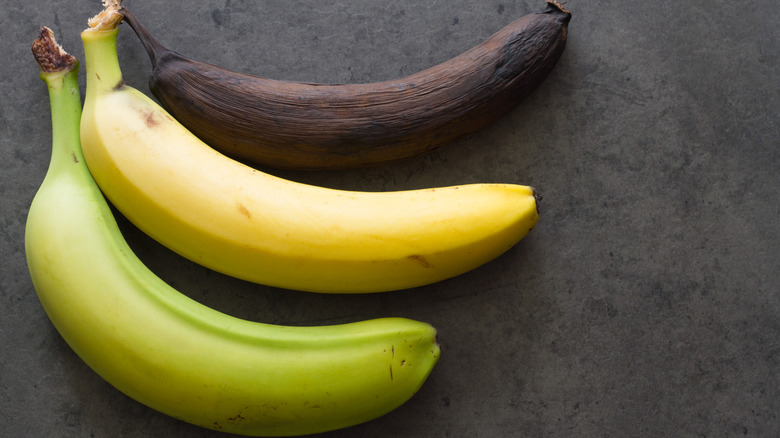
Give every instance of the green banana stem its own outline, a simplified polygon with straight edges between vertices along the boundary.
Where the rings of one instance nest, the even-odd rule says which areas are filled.
[[[47,174],[47,180],[65,175],[72,177],[93,179],[85,163],[80,141],[78,129],[72,127],[78,126],[81,115],[81,104],[78,80],[79,62],[72,56],[63,51],[53,38],[52,31],[46,27],[41,27],[39,36],[33,44],[32,50],[41,69],[40,74],[41,79],[47,84],[50,99],[52,126],[52,149],[50,165]]]

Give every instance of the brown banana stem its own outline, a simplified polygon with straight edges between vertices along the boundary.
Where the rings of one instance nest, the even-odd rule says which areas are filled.
[[[169,112],[203,141],[227,155],[245,161],[271,167],[299,170],[335,169],[371,166],[424,154],[455,139],[483,128],[504,116],[542,83],[559,59],[564,49],[571,14],[557,2],[549,1],[544,11],[522,17],[499,31],[481,44],[446,62],[400,79],[364,84],[319,84],[276,80],[232,72],[213,65],[191,60],[162,46],[125,7],[122,12],[146,49],[154,67],[149,89]]]
[[[128,9],[123,6],[118,12],[125,18],[125,20],[131,27],[138,36],[140,41],[144,47],[150,59],[153,68],[157,68],[157,60],[165,54],[170,51],[157,41],[153,36],[132,14]]]

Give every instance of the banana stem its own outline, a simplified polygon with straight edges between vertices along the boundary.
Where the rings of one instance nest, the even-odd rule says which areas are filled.
[[[121,0],[104,0],[105,10],[89,20],[89,27],[80,34],[84,45],[85,57],[87,68],[87,99],[92,94],[114,89],[124,84],[116,50],[116,44],[119,24],[123,18],[119,11],[121,7]]]
[[[78,80],[79,63],[77,59],[67,53],[56,43],[52,31],[46,27],[41,27],[39,37],[33,42],[32,50],[41,70],[40,77],[47,85],[50,99],[52,126],[52,152],[50,166],[47,175],[58,175],[64,173],[89,175],[85,165],[79,137],[79,130],[73,128],[79,126],[81,114],[81,103]]]
[[[116,50],[116,41],[118,33],[118,28],[109,30],[85,31],[81,34],[84,47],[85,62],[87,66],[86,79],[87,99],[92,94],[112,90],[124,84]]]
[[[547,10],[544,12],[561,12],[565,14],[570,14],[570,11],[566,10],[563,6],[566,2],[560,2],[552,0],[548,0],[547,3]]]
[[[124,21],[133,29],[144,47],[150,59],[153,68],[157,66],[157,60],[169,50],[156,40],[151,34],[135,17],[125,6],[119,11],[124,17]]]

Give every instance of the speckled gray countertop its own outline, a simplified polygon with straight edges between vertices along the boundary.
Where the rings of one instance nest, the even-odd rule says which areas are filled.
[[[565,5],[573,13],[566,52],[543,86],[499,123],[421,158],[367,170],[325,173],[272,172],[292,179],[330,187],[369,190],[405,189],[475,182],[508,182],[534,185],[543,195],[540,223],[525,240],[500,258],[466,275],[426,287],[377,295],[327,296],[280,290],[236,281],[183,260],[120,219],[123,231],[140,258],[165,280],[192,298],[229,314],[256,321],[296,325],[334,324],[383,316],[403,316],[430,322],[438,328],[443,357],[419,393],[401,408],[370,423],[323,435],[330,437],[780,437],[780,123],[779,12],[773,1],[571,1]],[[24,225],[28,208],[48,165],[51,136],[47,93],[29,49],[40,25],[50,26],[65,49],[82,58],[80,32],[101,7],[97,0],[29,0],[0,7],[0,78],[0,276],[0,437],[225,437],[169,418],[131,400],[100,379],[65,344],[43,312],[31,284],[24,257]],[[455,56],[522,15],[541,10],[545,2],[476,0],[363,2],[355,0],[281,1],[131,1],[132,10],[165,45],[186,55],[235,70],[274,78],[318,82],[373,82],[410,74]],[[125,81],[148,94],[149,61],[134,34],[125,25],[118,40]]]

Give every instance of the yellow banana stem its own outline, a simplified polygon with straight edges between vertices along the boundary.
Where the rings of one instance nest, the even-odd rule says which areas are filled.
[[[107,91],[115,88],[123,84],[122,74],[119,63],[116,50],[116,40],[118,33],[118,28],[104,30],[89,30],[82,33],[82,41],[90,41],[90,44],[84,44],[85,56],[87,68],[86,74],[87,82],[87,99],[92,94]]]
[[[121,8],[121,0],[103,0],[104,10],[89,20],[89,27],[81,35],[83,41],[92,41],[92,44],[85,44],[85,59],[87,67],[87,99],[92,94],[110,90],[123,84],[121,71],[116,51],[116,39],[119,31],[118,26],[123,17],[119,12]]]

